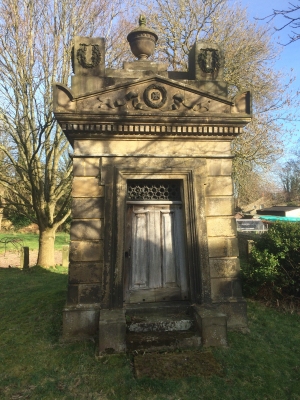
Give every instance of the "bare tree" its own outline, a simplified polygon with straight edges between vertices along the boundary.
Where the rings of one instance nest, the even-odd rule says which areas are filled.
[[[6,170],[0,170],[0,182],[6,189],[6,205],[17,209],[19,213],[25,214],[38,224],[40,233],[39,244],[38,264],[46,267],[54,264],[54,243],[56,230],[70,215],[71,162],[68,154],[69,146],[61,130],[55,122],[52,112],[52,83],[57,81],[67,84],[70,79],[72,39],[74,35],[108,37],[113,31],[118,32],[114,27],[116,19],[120,17],[125,2],[104,0],[100,2],[95,0],[41,0],[37,2],[29,0],[2,0],[0,4],[0,129],[1,135],[7,135],[9,139],[7,145],[1,144],[1,149],[5,157]]]
[[[285,194],[285,198],[286,202],[291,203],[291,202],[299,204],[300,198],[300,155],[298,152],[295,159],[291,159],[285,163],[282,169],[279,174],[280,179],[282,184],[283,190]]]
[[[276,31],[281,31],[288,27],[291,29],[291,34],[289,34],[290,41],[286,44],[292,43],[300,39],[300,0],[295,0],[292,2],[288,2],[288,6],[286,8],[278,10],[279,9],[273,9],[273,13],[261,19],[264,20],[271,21],[275,19],[280,16],[284,18],[284,21],[279,28],[274,27]],[[295,1],[299,1],[296,4]]]

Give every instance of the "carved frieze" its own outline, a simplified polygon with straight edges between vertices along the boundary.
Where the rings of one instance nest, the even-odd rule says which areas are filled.
[[[251,110],[249,107],[250,99],[249,95],[240,93],[233,101],[227,98],[202,91],[195,87],[184,84],[175,84],[172,79],[152,77],[129,82],[122,84],[107,87],[99,90],[75,97],[71,91],[62,85],[57,85],[54,98],[55,100],[55,112],[69,112],[79,114],[86,113],[97,116],[106,115],[116,116],[121,115],[125,116],[136,115],[146,116],[156,114],[170,118],[174,118],[186,116],[201,117],[218,118],[222,115],[250,114]]]
[[[148,79],[122,86],[112,87],[91,95],[77,99],[77,112],[91,111],[97,113],[107,112],[116,113],[127,113],[139,111],[154,113],[152,112],[175,114],[178,112],[185,114],[200,114],[209,112],[218,113],[229,113],[233,103],[228,99],[207,94],[186,85],[171,85],[167,79],[158,81],[154,78],[151,80]]]

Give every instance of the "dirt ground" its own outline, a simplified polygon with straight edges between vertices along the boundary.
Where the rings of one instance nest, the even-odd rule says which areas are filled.
[[[192,376],[204,376],[208,377],[212,375],[217,375],[221,376],[223,373],[223,368],[216,360],[211,352],[204,352],[200,350],[196,350],[190,351],[184,351],[159,354],[161,353],[146,353],[142,355],[138,355],[134,357],[134,365],[135,373],[137,378],[149,377],[153,379],[179,379]]]
[[[0,268],[12,268],[20,267],[20,253],[17,251],[7,251],[6,253],[0,254]],[[37,260],[38,252],[37,250],[30,250],[29,255],[29,265],[32,266],[36,265]],[[55,261],[56,265],[61,265],[62,263],[62,252],[60,251],[55,251]]]

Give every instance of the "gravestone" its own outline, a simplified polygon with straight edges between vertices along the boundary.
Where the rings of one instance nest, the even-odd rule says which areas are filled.
[[[165,64],[147,60],[154,50],[157,36],[141,18],[139,27],[129,33],[128,38],[132,51],[139,60],[124,63],[123,69],[105,68],[105,48],[103,38],[75,37],[73,57],[74,73],[71,89],[59,83],[54,85],[54,113],[64,133],[73,147],[73,174],[71,239],[67,303],[64,309],[63,332],[65,337],[82,337],[96,335],[99,329],[99,350],[125,351],[126,312],[137,304],[140,311],[154,304],[158,307],[175,303],[194,305],[199,328],[205,337],[205,344],[225,343],[225,328],[243,328],[247,326],[246,305],[241,292],[235,218],[233,214],[233,195],[231,142],[251,120],[250,92],[238,93],[234,99],[229,98],[227,84],[223,78],[224,57],[220,48],[214,43],[196,42],[191,50],[188,71],[168,71]],[[216,326],[221,325],[219,339],[209,339]]]

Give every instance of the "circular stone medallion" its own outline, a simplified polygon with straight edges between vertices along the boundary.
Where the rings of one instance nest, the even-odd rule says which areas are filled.
[[[166,90],[163,86],[155,84],[152,84],[145,89],[144,94],[144,100],[147,106],[151,107],[152,108],[161,108],[166,102],[167,98],[167,94]]]

